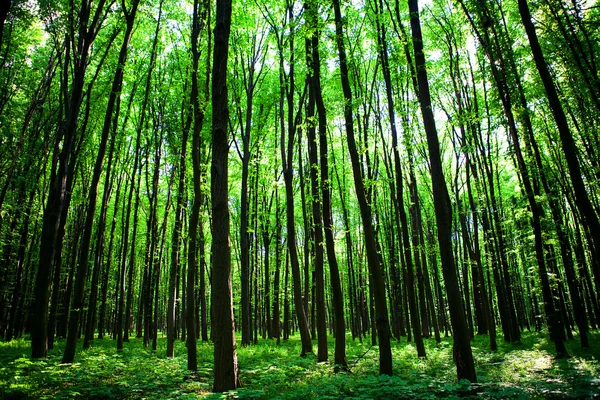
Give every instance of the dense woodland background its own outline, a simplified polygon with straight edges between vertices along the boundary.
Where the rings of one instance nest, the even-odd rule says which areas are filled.
[[[214,391],[233,389],[239,385],[236,345],[253,346],[261,339],[286,340],[299,334],[301,356],[315,352],[318,362],[332,357],[337,370],[348,370],[346,339],[377,344],[379,374],[393,375],[395,341],[414,342],[415,358],[428,356],[424,340],[452,336],[457,378],[477,381],[470,341],[483,334],[489,351],[496,351],[500,342],[519,344],[523,331],[546,331],[559,358],[570,355],[564,342],[576,337],[583,349],[590,348],[589,332],[600,324],[600,134],[600,5],[594,0],[467,0],[267,1],[142,0],[14,1],[2,6],[0,38],[0,332],[6,343],[21,337],[31,338],[31,358],[46,358],[59,340],[66,339],[61,362],[74,363],[81,341],[85,350],[98,339],[112,337],[119,352],[133,336],[155,351],[160,338],[167,337],[166,357],[173,357],[178,339],[186,342],[188,370],[198,371],[197,341],[214,343]]]

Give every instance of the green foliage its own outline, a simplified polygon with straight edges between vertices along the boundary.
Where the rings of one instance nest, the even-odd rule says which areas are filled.
[[[256,345],[238,349],[242,388],[225,393],[212,393],[212,345],[199,344],[199,371],[192,376],[186,369],[186,353],[184,343],[177,341],[174,360],[164,358],[166,339],[159,340],[157,353],[153,353],[143,347],[141,340],[133,339],[120,354],[115,351],[115,343],[110,340],[96,340],[89,350],[81,352],[78,362],[70,366],[60,364],[64,342],[60,341],[46,361],[33,361],[28,358],[29,342],[21,340],[0,344],[0,398],[18,398],[155,399],[175,398],[182,399],[206,398],[211,399],[362,399],[513,398],[593,398],[600,384],[599,376],[600,332],[590,334],[591,351],[580,351],[576,339],[567,343],[572,358],[554,359],[552,345],[541,333],[524,333],[521,345],[502,344],[496,353],[488,351],[487,336],[478,336],[472,342],[478,373],[478,384],[455,380],[451,339],[445,339],[438,345],[432,340],[426,340],[428,359],[417,359],[413,344],[403,342],[394,344],[394,376],[378,376],[377,349],[369,344],[349,341],[348,346],[348,359],[351,369],[350,373],[335,373],[333,364],[317,363],[313,355],[300,359],[300,343],[297,337],[277,345],[272,341],[261,341]]]

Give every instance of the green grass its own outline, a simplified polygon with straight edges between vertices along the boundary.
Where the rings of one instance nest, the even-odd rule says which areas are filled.
[[[133,339],[120,354],[116,352],[116,343],[111,340],[96,340],[88,351],[78,350],[75,365],[60,365],[64,341],[59,341],[46,360],[30,360],[30,342],[20,340],[0,344],[0,399],[67,399],[74,398],[97,399],[233,398],[246,399],[341,399],[523,398],[527,399],[600,398],[600,331],[590,334],[591,350],[583,351],[576,340],[566,343],[572,357],[558,360],[552,356],[553,347],[544,334],[524,333],[522,345],[501,344],[497,353],[488,352],[487,337],[478,337],[472,342],[479,382],[475,384],[457,380],[451,354],[451,339],[445,339],[437,347],[434,339],[426,340],[427,359],[418,359],[413,344],[404,342],[393,345],[394,377],[378,376],[378,351],[368,343],[348,342],[347,354],[351,373],[336,373],[330,363],[317,363],[314,356],[300,358],[300,343],[297,336],[277,346],[274,341],[263,340],[256,345],[238,349],[242,388],[234,392],[215,394],[210,392],[212,385],[212,344],[198,342],[199,371],[194,377],[186,369],[185,345],[178,340],[176,347],[176,358],[165,358],[166,339],[160,338],[156,354],[144,348],[140,339]],[[331,359],[334,343],[331,339],[329,348]]]

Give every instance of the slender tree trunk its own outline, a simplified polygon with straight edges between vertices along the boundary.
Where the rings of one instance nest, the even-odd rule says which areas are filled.
[[[545,59],[532,19],[527,0],[519,0],[518,4],[522,22],[525,28],[538,72],[542,81],[557,128],[559,132],[562,148],[575,194],[575,203],[591,233],[592,245],[597,258],[600,257],[600,222],[588,195],[577,155],[577,150],[573,136],[569,127],[567,119]]]
[[[327,135],[327,122],[325,105],[322,94],[319,45],[320,35],[318,20],[317,3],[307,3],[311,5],[307,10],[311,25],[317,30],[310,38],[310,58],[313,74],[311,80],[318,119],[318,131],[320,166],[320,182],[323,214],[322,218],[326,244],[327,256],[329,267],[334,315],[335,337],[334,364],[339,368],[347,371],[348,365],[346,354],[346,332],[344,312],[344,303],[339,270],[335,249],[332,214],[331,184],[329,174]],[[321,295],[317,289],[317,296]],[[321,352],[321,345],[318,350]],[[316,154],[312,156],[316,159]],[[316,152],[316,148],[312,151]]]
[[[283,341],[288,340],[290,335],[290,307],[288,291],[289,273],[289,249],[287,249],[285,259],[284,287],[284,305],[283,328]]]
[[[124,315],[125,311],[125,295],[126,297],[125,287],[127,283],[131,286],[133,284],[132,279],[134,257],[132,255],[129,265],[129,272],[130,276],[128,281],[126,281],[127,273],[127,259],[129,255],[128,249],[129,243],[130,220],[133,201],[133,195],[136,184],[135,178],[140,149],[140,135],[137,136],[134,161],[130,183],[125,220],[122,226],[123,243],[122,256],[119,268],[121,272],[119,276],[120,281],[118,285],[119,289],[117,296],[118,300],[115,327],[117,339],[117,351],[121,351],[123,348],[124,335],[123,330],[125,330],[125,336],[128,337],[128,324],[129,318]],[[136,230],[135,227],[132,241],[134,249],[135,247],[135,234]],[[135,215],[137,216],[137,199]]]
[[[307,134],[311,191],[312,230],[314,238],[314,272],[313,279],[315,286],[315,292],[313,298],[316,313],[316,329],[318,342],[317,361],[322,362],[328,360],[328,351],[325,301],[323,220],[321,212],[321,194],[319,190],[319,161],[315,121],[316,91],[320,89],[315,82],[318,58],[318,48],[313,49],[312,38],[318,34],[316,16],[313,4],[309,1],[304,4],[308,28],[315,31],[312,35],[306,38],[306,50],[307,66],[310,72],[307,77],[308,85],[308,101],[306,111],[306,117],[308,121]],[[319,126],[321,136],[321,130],[327,128]]]
[[[99,146],[88,196],[88,204],[86,212],[86,220],[83,233],[78,267],[75,281],[73,307],[70,314],[66,345],[62,360],[63,363],[73,363],[77,341],[77,333],[84,304],[84,293],[88,264],[91,237],[97,199],[98,184],[100,180],[105,153],[110,134],[110,130],[118,97],[121,92],[124,68],[127,58],[127,53],[137,9],[138,1],[133,2],[130,12],[123,8],[127,21],[127,27],[122,48],[119,55],[119,62],[114,77],[107,107]],[[96,295],[92,294],[92,298],[97,295],[97,284],[98,274],[95,272],[96,285],[92,282]]]
[[[339,0],[333,0],[336,28],[336,39],[340,63],[340,73],[345,102],[344,112],[346,133],[353,171],[355,188],[361,214],[367,254],[369,271],[372,278],[374,300],[375,300],[376,323],[379,342],[379,374],[393,375],[388,311],[386,301],[384,280],[382,270],[377,253],[377,248],[373,224],[371,207],[368,203],[360,163],[358,151],[355,140],[353,114],[352,95],[348,72],[348,65],[345,47],[342,18]]]
[[[111,118],[113,126],[110,134],[110,145],[107,165],[100,213],[97,224],[96,231],[96,245],[92,277],[91,286],[91,291],[88,304],[89,316],[86,321],[83,348],[85,349],[89,348],[93,339],[97,316],[97,304],[98,288],[104,255],[106,222],[108,204],[110,200],[114,179],[112,173],[112,167],[117,137],[116,138],[117,125],[120,109],[120,97],[117,97],[114,107],[115,116]],[[114,210],[118,209],[118,198]],[[109,259],[112,255],[108,253]],[[106,266],[110,265],[110,261]]]
[[[62,212],[68,212],[63,207],[67,193],[67,181],[69,166],[70,158],[77,133],[79,114],[83,96],[83,91],[88,61],[89,50],[97,34],[101,24],[100,20],[105,0],[100,0],[91,21],[91,6],[87,0],[82,0],[79,13],[81,19],[79,32],[78,47],[74,49],[76,37],[67,38],[68,43],[65,57],[65,71],[63,75],[62,88],[64,92],[64,97],[69,99],[69,103],[65,104],[66,114],[66,122],[60,125],[55,147],[55,154],[52,165],[48,198],[44,210],[38,269],[35,283],[31,334],[32,344],[32,358],[45,358],[47,353],[48,295],[55,249],[55,245]],[[72,86],[68,81],[68,69],[71,59],[71,51],[75,59]],[[71,87],[70,94],[66,92]]]
[[[250,284],[250,246],[249,221],[248,188],[250,152],[249,148],[252,105],[252,96],[247,94],[246,108],[247,112],[246,116],[247,120],[242,135],[243,148],[242,153],[242,171],[240,217],[240,235],[241,279],[241,312],[242,316],[241,320],[242,346],[246,346],[251,344],[252,331],[251,327]],[[250,66],[250,79],[252,82],[254,69]]]
[[[191,42],[193,62],[192,75],[192,84],[190,101],[193,107],[194,121],[192,136],[193,187],[194,195],[189,225],[189,238],[186,286],[185,290],[186,294],[185,311],[186,328],[187,366],[190,371],[197,371],[196,314],[195,284],[196,280],[198,239],[199,239],[199,229],[200,209],[202,205],[203,195],[201,185],[202,174],[201,157],[202,145],[201,132],[205,116],[204,109],[200,107],[198,73],[200,53],[198,47],[198,41],[200,33],[204,26],[202,20],[207,9],[202,9],[203,14],[201,15],[201,6],[199,0],[195,0],[194,4]]]
[[[112,263],[112,259],[111,257],[114,246],[114,240],[117,223],[117,213],[118,213],[122,182],[124,178],[124,174],[121,174],[118,179],[114,205],[114,209],[108,249],[107,253],[108,255],[108,260],[106,263],[101,285],[101,303],[99,315],[98,332],[98,339],[103,339],[105,330],[107,326],[106,321],[106,315],[108,291],[109,275]],[[126,256],[121,247],[117,261],[120,266],[120,260]],[[118,266],[116,270],[120,271]],[[122,215],[126,212],[123,210]],[[122,284],[121,280],[118,284]]]
[[[179,173],[177,199],[172,239],[171,262],[169,273],[169,287],[167,313],[167,346],[166,355],[169,359],[174,357],[174,345],[176,333],[176,328],[175,324],[176,318],[176,292],[178,271],[180,265],[181,241],[184,213],[184,203],[186,195],[187,149],[187,144],[194,110],[190,110],[186,119],[186,124],[183,130],[182,145],[179,156]]]
[[[268,339],[273,338],[273,325],[271,315],[271,265],[271,246],[272,234],[269,229],[270,217],[274,196],[274,192],[272,192],[268,208],[266,205],[266,195],[263,199],[263,203],[261,221],[261,228],[264,253],[264,310],[265,316],[264,325]],[[262,190],[265,190],[264,185]]]
[[[281,332],[280,309],[280,285],[282,242],[281,244],[282,236],[281,211],[278,191],[276,186],[275,191],[276,217],[275,228],[275,269],[273,285],[273,302],[272,325],[272,330],[271,328],[272,335],[276,340],[278,345],[280,342]]]
[[[294,115],[294,97],[295,83],[294,68],[295,60],[293,55],[294,43],[294,36],[293,31],[288,38],[291,56],[289,73],[285,72],[284,64],[283,39],[279,34],[278,38],[279,64],[279,72],[281,89],[279,103],[279,118],[281,131],[280,144],[284,181],[285,185],[287,240],[289,261],[291,266],[294,307],[301,338],[301,357],[312,352],[312,346],[305,306],[303,302],[302,293],[301,275],[296,242],[296,237],[293,178],[294,141],[297,133],[297,119]],[[287,133],[287,147],[286,140],[284,101],[287,97],[288,114]],[[288,318],[284,318],[284,340],[290,332],[289,319],[289,313]],[[288,2],[286,8],[290,21],[293,17],[292,4]],[[303,98],[299,104],[303,105]],[[297,110],[299,115],[301,110]],[[286,319],[289,324],[285,324]]]
[[[449,195],[444,176],[438,136],[432,107],[427,73],[425,63],[424,48],[417,0],[409,0],[409,7],[411,15],[411,25],[413,36],[413,43],[419,89],[419,99],[427,138],[434,198],[434,205],[438,230],[438,241],[443,274],[450,306],[450,314],[454,339],[454,358],[457,368],[457,378],[466,379],[472,382],[476,382],[476,376],[471,347],[469,341],[469,334],[464,312],[463,301],[459,287],[456,268],[452,251],[452,210]]]
[[[404,200],[404,187],[397,131],[395,120],[394,103],[392,92],[392,87],[390,69],[388,57],[386,31],[384,25],[377,20],[378,38],[382,63],[382,68],[386,89],[386,94],[391,133],[392,133],[392,149],[394,156],[395,184],[396,191],[395,195],[397,203],[400,220],[400,224],[401,242],[403,246],[404,256],[404,261],[408,279],[406,283],[408,294],[411,322],[413,329],[414,341],[417,348],[418,357],[427,357],[422,339],[421,322],[425,323],[426,319],[426,314],[424,301],[425,297],[423,283],[423,279],[419,279],[419,284],[421,295],[423,302],[421,306],[422,317],[420,322],[416,300],[413,259],[410,244],[410,238],[408,228],[408,221],[405,208],[403,204]],[[383,1],[379,1],[377,8],[379,15],[383,17]]]

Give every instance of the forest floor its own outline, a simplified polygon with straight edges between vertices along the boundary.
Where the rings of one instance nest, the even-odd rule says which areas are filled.
[[[75,365],[60,364],[65,340],[59,341],[46,360],[30,360],[30,341],[0,342],[0,399],[76,398],[89,399],[164,399],[169,398],[192,399],[197,398],[220,399],[417,399],[444,398],[520,398],[529,399],[600,398],[600,330],[590,333],[591,350],[583,351],[576,339],[566,342],[571,358],[559,359],[553,357],[553,347],[545,334],[524,332],[522,343],[517,345],[505,344],[500,337],[498,352],[489,352],[488,336],[477,336],[472,343],[478,377],[478,384],[457,380],[452,360],[451,339],[447,337],[437,346],[434,339],[426,339],[427,359],[417,359],[414,344],[403,341],[393,345],[394,377],[378,376],[378,351],[367,339],[362,343],[349,340],[347,350],[351,373],[335,373],[331,363],[316,363],[315,355],[301,358],[299,336],[277,345],[274,341],[260,339],[257,345],[239,348],[238,353],[242,386],[239,390],[220,394],[212,394],[212,344],[198,342],[198,374],[192,377],[186,369],[187,358],[184,343],[176,342],[176,358],[165,358],[166,338],[160,338],[157,353],[144,348],[141,339],[132,339],[121,353],[116,352],[116,342],[108,339],[96,340],[87,351],[78,350]],[[331,339],[329,349],[331,359],[334,345]]]

